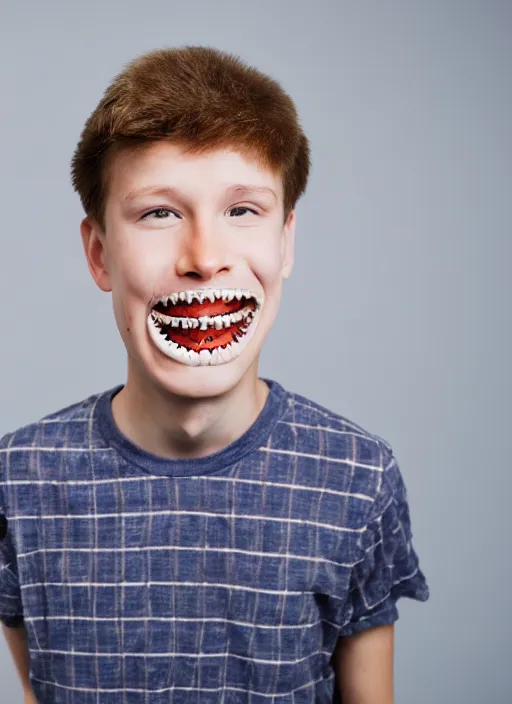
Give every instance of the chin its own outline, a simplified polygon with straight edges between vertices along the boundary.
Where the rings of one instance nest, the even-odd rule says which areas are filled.
[[[154,341],[148,329],[141,342],[141,346],[137,352],[132,348],[129,354],[129,364],[135,372],[137,383],[155,387],[161,392],[189,399],[212,398],[225,395],[241,383],[251,379],[256,382],[258,375],[258,366],[266,325],[260,323],[258,330],[254,329],[250,340],[245,341],[243,348],[222,363],[212,364],[192,365],[179,361],[164,353]],[[133,345],[134,340],[127,341]]]
[[[179,397],[194,399],[202,399],[219,397],[229,393],[241,382],[252,378],[256,381],[257,375],[257,357],[249,366],[243,363],[243,358],[221,365],[205,367],[188,367],[184,365],[180,368],[152,370],[152,378],[160,390]]]

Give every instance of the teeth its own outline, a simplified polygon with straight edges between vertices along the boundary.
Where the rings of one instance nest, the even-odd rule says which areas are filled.
[[[188,353],[189,358],[192,365],[193,366],[198,366],[200,363],[200,358],[199,353],[198,353],[193,350],[189,350]]]
[[[214,316],[202,316],[198,318],[188,317],[175,317],[156,312],[151,313],[153,318],[159,325],[169,325],[172,327],[181,327],[184,329],[195,329],[199,327],[202,331],[212,327],[220,331],[223,327],[227,328],[243,320],[249,325],[252,321],[254,317],[254,311],[249,307],[247,307],[234,313]]]
[[[154,314],[155,319],[160,323],[166,324],[167,325],[171,324],[172,318],[172,317],[159,313],[155,313],[157,314]]]
[[[174,343],[172,343],[172,347],[174,355],[179,359],[184,360],[188,357],[187,353],[183,347],[179,347]]]
[[[204,366],[225,364],[238,357],[254,333],[254,326],[249,325],[249,315],[240,326],[240,332],[236,332],[237,342],[233,341],[224,348],[218,347],[211,350],[203,349],[199,353],[168,339],[161,327],[161,315],[154,312],[148,317],[149,331],[155,345],[167,356],[176,361],[189,366]],[[231,316],[216,316],[212,318],[203,315],[202,329],[219,323],[215,320],[220,318],[222,323],[225,324],[225,318],[232,322]],[[183,319],[190,326],[200,324],[199,320],[188,318],[184,319],[171,317],[171,327],[178,327],[183,324]]]
[[[259,308],[262,304],[262,297],[253,295],[248,289],[238,289],[214,289],[190,290],[172,293],[168,296],[163,296],[158,300],[165,305],[176,304],[185,302],[189,305],[195,300],[202,304],[206,298],[213,304],[216,300],[222,300],[226,302],[231,302],[235,297],[239,301],[243,298],[248,300],[254,297]]]
[[[232,357],[231,353],[229,350],[229,345],[228,347],[219,349],[219,353],[221,357],[221,358],[224,362],[228,362],[231,361]]]
[[[211,353],[207,350],[201,350],[199,353],[199,360],[201,364],[210,363],[211,361]]]

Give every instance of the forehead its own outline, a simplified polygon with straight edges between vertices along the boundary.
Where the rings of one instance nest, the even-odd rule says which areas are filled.
[[[212,194],[225,191],[234,184],[245,184],[272,189],[281,201],[283,194],[282,177],[251,154],[227,147],[215,148],[199,153],[187,151],[183,145],[163,141],[153,143],[138,149],[124,149],[113,156],[108,167],[108,190],[110,196],[123,198],[134,191],[157,184],[180,189],[191,194],[204,192]]]

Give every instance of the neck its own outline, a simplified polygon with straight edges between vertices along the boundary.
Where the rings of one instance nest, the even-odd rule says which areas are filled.
[[[237,385],[221,396],[197,399],[174,395],[146,384],[139,383],[129,371],[126,386],[114,398],[112,404],[113,417],[121,433],[140,448],[158,456],[173,459],[203,457],[222,450],[241,436],[254,422],[262,410],[269,392],[266,383],[257,377],[257,367],[253,374],[245,374]]]

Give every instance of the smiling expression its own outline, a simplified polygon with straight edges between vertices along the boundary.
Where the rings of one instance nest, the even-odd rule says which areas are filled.
[[[224,148],[199,154],[187,153],[180,145],[159,141],[141,150],[119,152],[110,164],[105,215],[105,232],[87,217],[82,224],[82,236],[90,270],[99,288],[112,292],[116,321],[127,350],[131,370],[174,392],[190,395],[219,393],[234,385],[247,373],[257,375],[257,363],[262,344],[277,315],[283,280],[290,275],[293,262],[295,215],[293,210],[284,223],[282,179],[249,156]]]

